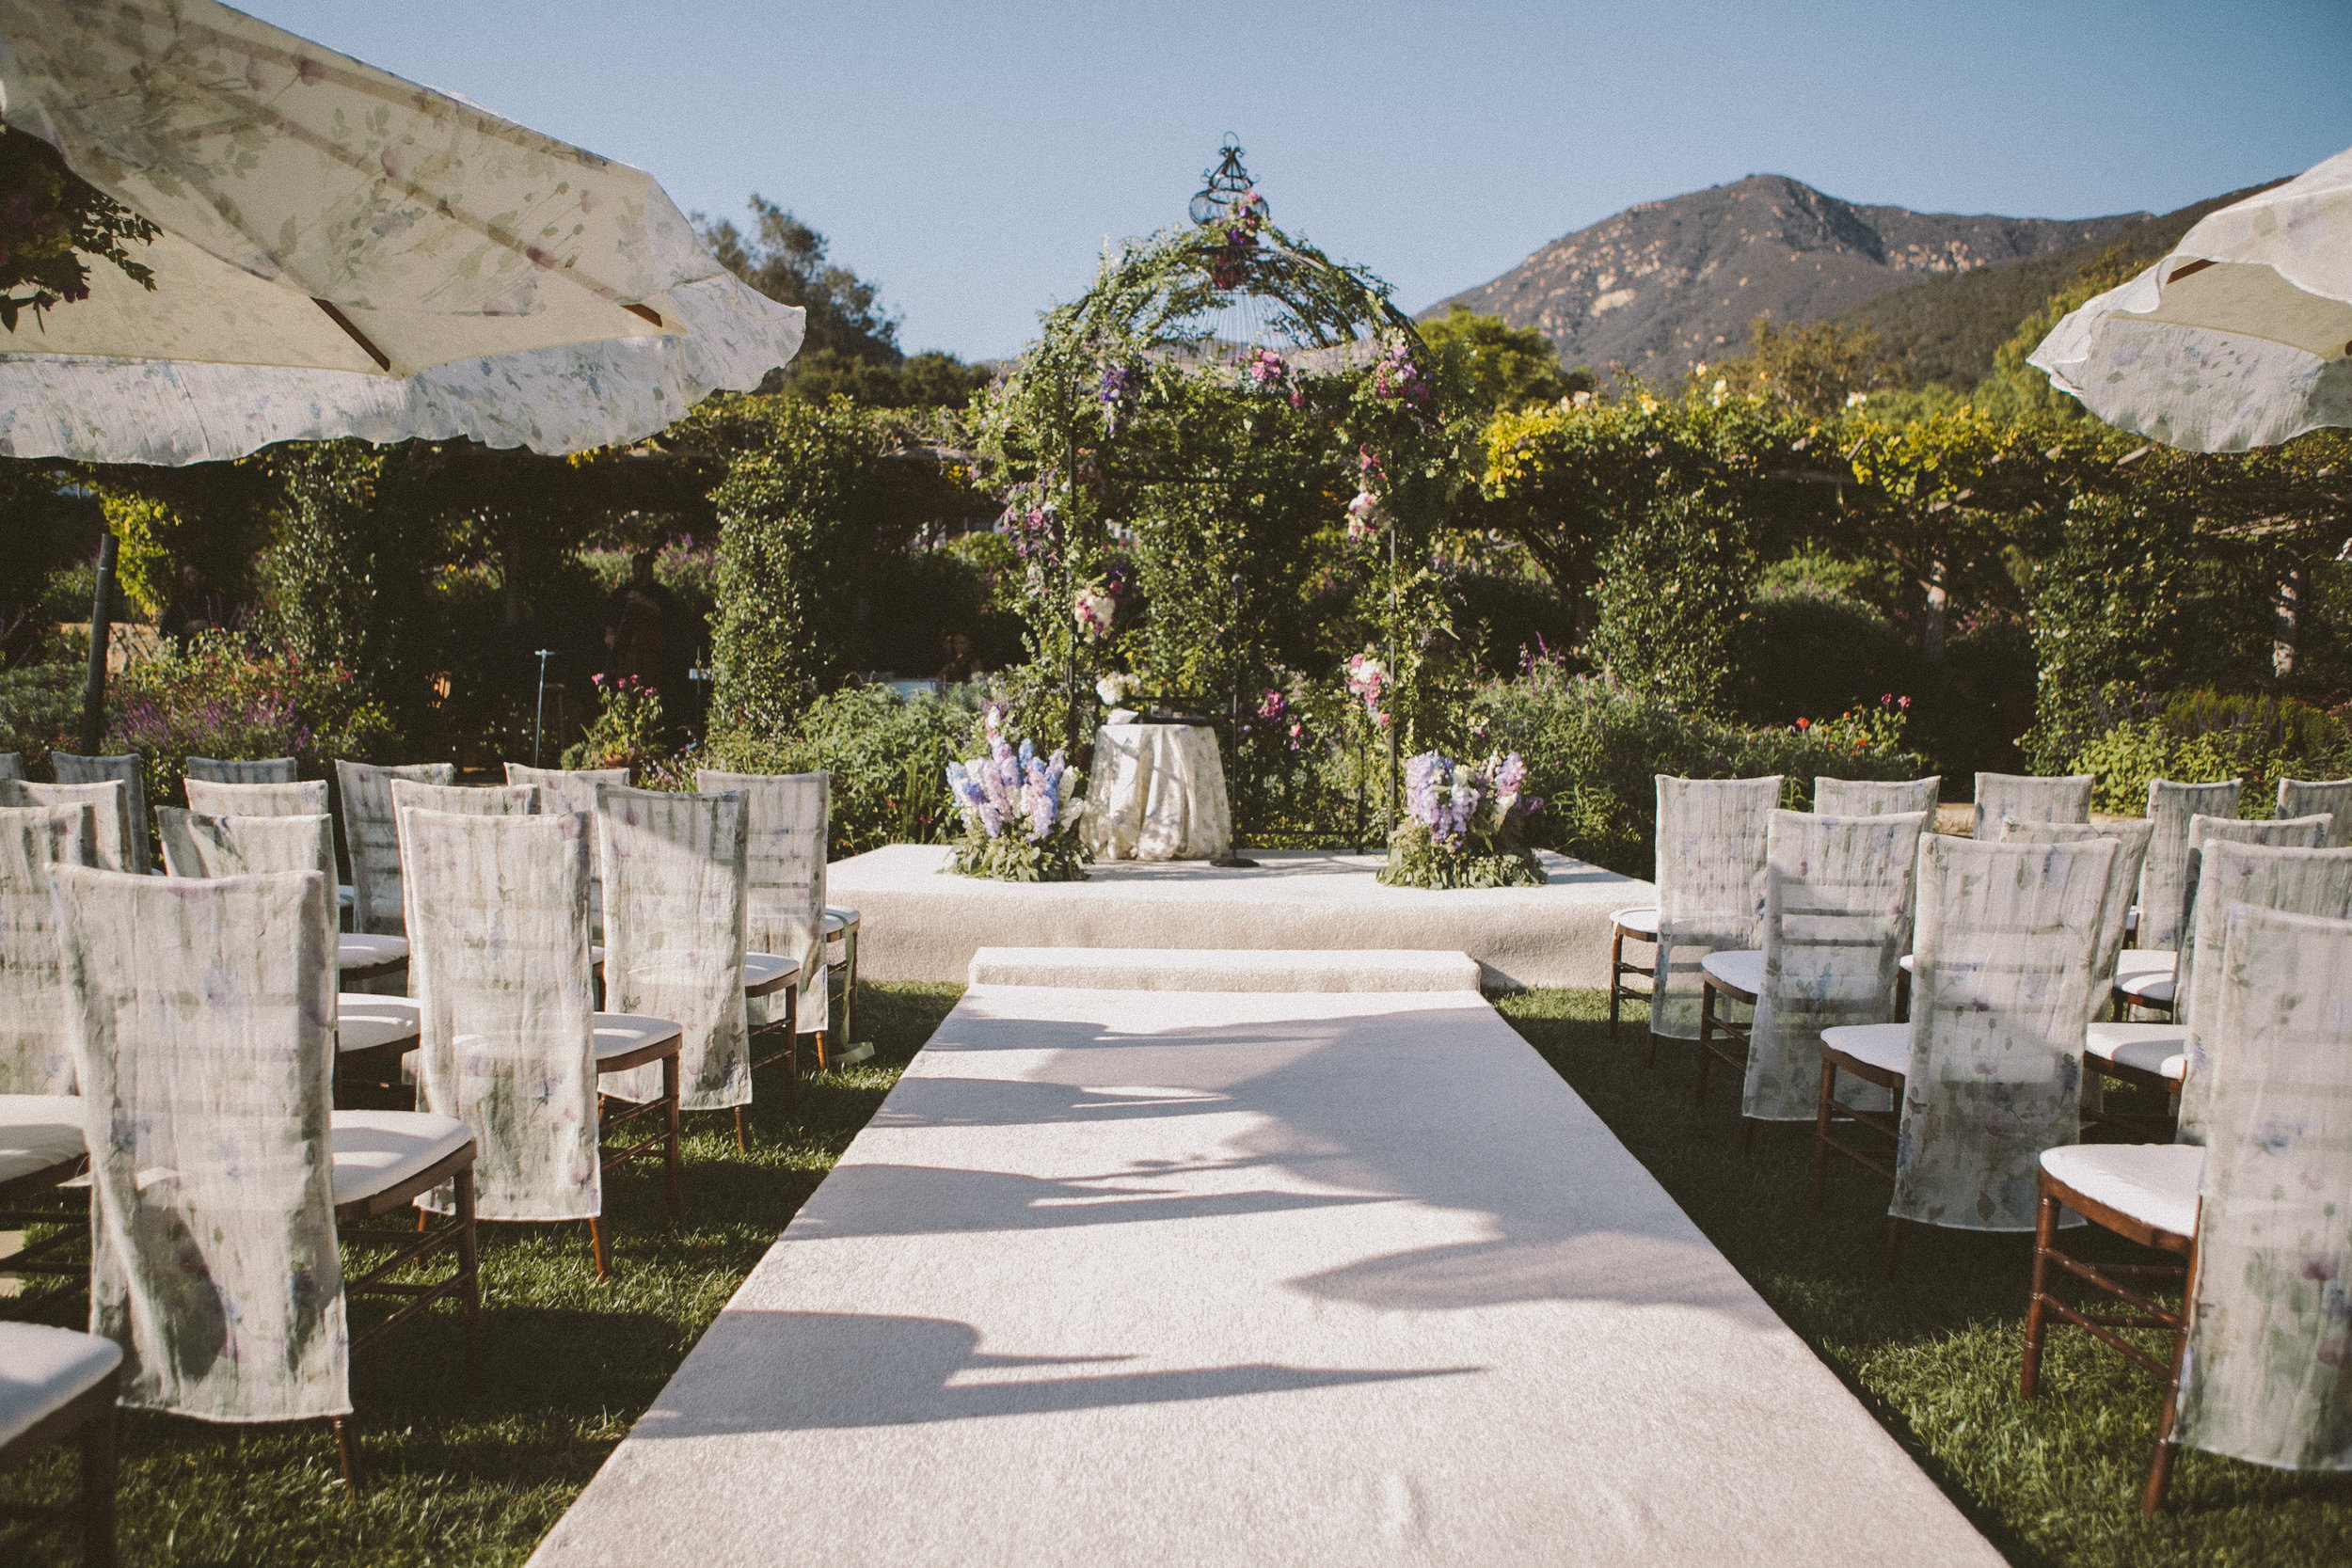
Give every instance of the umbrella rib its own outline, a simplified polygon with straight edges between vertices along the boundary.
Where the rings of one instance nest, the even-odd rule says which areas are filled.
[[[390,358],[358,327],[339,307],[326,299],[313,296],[313,301],[326,316],[365,351],[385,372],[390,373],[392,366]]]

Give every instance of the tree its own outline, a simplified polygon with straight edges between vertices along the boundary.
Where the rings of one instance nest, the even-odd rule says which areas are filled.
[[[1732,396],[1759,396],[1803,417],[1817,420],[1835,419],[1856,395],[1892,387],[1897,377],[1880,354],[1876,330],[1868,325],[1849,327],[1833,321],[1777,325],[1760,316],[1750,323],[1750,344],[1747,356],[1715,366],[1710,375]],[[1692,372],[1693,382],[1707,384],[1710,373],[1703,364]]]
[[[828,260],[828,242],[821,233],[755,193],[749,198],[755,228],[747,237],[727,218],[712,222],[696,215],[700,235],[721,263],[762,294],[807,311],[805,351],[832,350],[869,363],[895,366],[904,357],[897,341],[898,320],[882,312],[875,285]]]
[[[1513,328],[1502,317],[1476,313],[1457,300],[1445,317],[1422,324],[1422,336],[1436,359],[1438,379],[1449,394],[1448,406],[1483,415],[1552,402],[1593,388],[1596,381],[1590,370],[1563,371],[1554,345],[1536,328]]]

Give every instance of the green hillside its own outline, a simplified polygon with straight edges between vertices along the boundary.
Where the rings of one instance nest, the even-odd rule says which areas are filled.
[[[1878,294],[1836,317],[1844,325],[1875,329],[1883,355],[1903,367],[1912,385],[1938,383],[1966,391],[1992,372],[1995,352],[2027,317],[2077,277],[2084,267],[2120,242],[2133,263],[2141,267],[2157,260],[2205,214],[2270,186],[2266,183],[2224,195],[2141,222],[2118,241],[2093,241],[2011,261],[1941,276]]]

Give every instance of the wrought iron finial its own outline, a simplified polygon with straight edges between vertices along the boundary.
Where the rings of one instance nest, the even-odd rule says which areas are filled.
[[[1192,198],[1188,211],[1193,222],[1203,227],[1228,221],[1236,216],[1241,203],[1253,204],[1262,222],[1271,214],[1263,198],[1256,195],[1251,181],[1241,161],[1244,150],[1233,135],[1228,133],[1221,149],[1221,161],[1216,168],[1204,171],[1204,187]]]

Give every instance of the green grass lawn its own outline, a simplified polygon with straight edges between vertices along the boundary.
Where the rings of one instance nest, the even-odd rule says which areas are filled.
[[[724,1117],[691,1118],[683,1223],[665,1220],[656,1167],[633,1166],[607,1185],[618,1233],[615,1278],[595,1282],[582,1227],[486,1227],[484,1250],[486,1379],[466,1383],[453,1311],[407,1326],[354,1365],[370,1490],[356,1506],[343,1499],[325,1426],[233,1429],[146,1415],[126,1416],[120,1503],[125,1563],[162,1568],[520,1563],[634,1421],[953,1004],[959,987],[867,987],[861,1012],[878,1053],[870,1063],[802,1085],[799,1117],[787,1118],[766,1078],[752,1152],[739,1155]],[[1731,1259],[2014,1561],[2070,1565],[2352,1563],[2352,1478],[2296,1477],[2190,1452],[2179,1463],[2168,1516],[2147,1525],[2136,1512],[2158,1401],[2153,1384],[2077,1333],[2055,1334],[2040,1402],[2023,1406],[2014,1394],[2029,1241],[1914,1230],[1895,1283],[1881,1278],[1884,1184],[1851,1166],[1834,1172],[1827,1213],[1807,1209],[1808,1130],[1771,1129],[1742,1155],[1731,1086],[1718,1074],[1713,1105],[1692,1109],[1690,1050],[1667,1047],[1655,1072],[1642,1068],[1638,1025],[1618,1047],[1607,1041],[1598,993],[1545,991],[1502,998],[1501,1010],[1588,1101]],[[63,1497],[72,1486],[73,1461],[63,1453],[0,1479],[0,1497]],[[34,1562],[76,1562],[65,1550]]]

